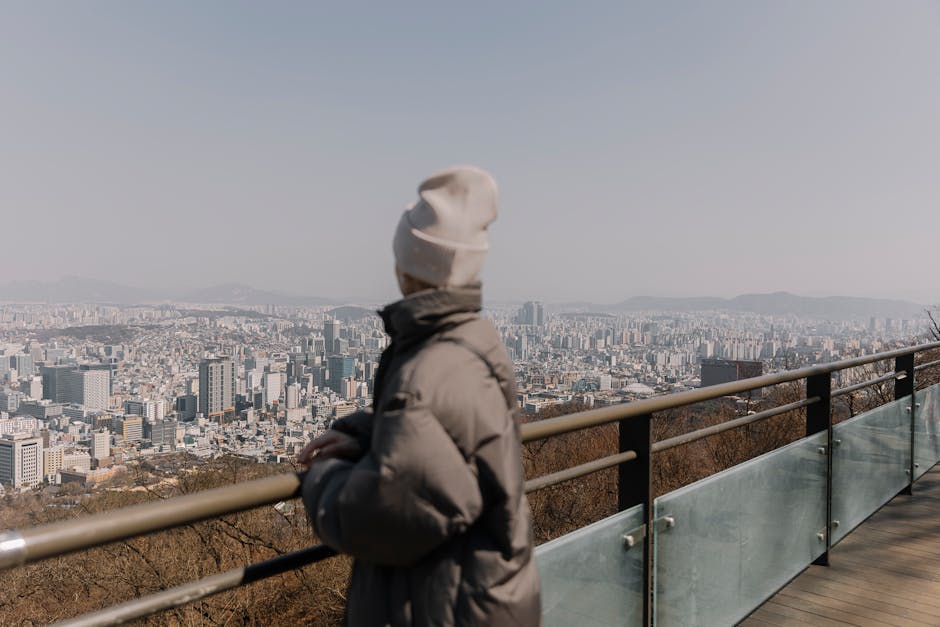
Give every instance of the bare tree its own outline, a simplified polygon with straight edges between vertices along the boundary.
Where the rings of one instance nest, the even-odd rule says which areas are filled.
[[[929,309],[925,309],[925,313],[926,313],[929,319],[930,323],[928,326],[928,330],[930,334],[935,341],[940,341],[940,326],[932,313]]]

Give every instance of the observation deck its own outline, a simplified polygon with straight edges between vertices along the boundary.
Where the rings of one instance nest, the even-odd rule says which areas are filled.
[[[940,342],[936,342],[523,424],[522,437],[526,443],[613,424],[618,429],[618,452],[526,481],[528,494],[601,471],[617,468],[617,513],[538,546],[536,557],[542,581],[543,624],[588,627],[607,625],[940,625],[940,470],[932,470],[940,460],[940,383],[933,383],[940,370]],[[296,498],[303,475],[290,473],[18,531],[0,532],[0,570],[141,535]],[[690,444],[783,417],[798,418],[801,434],[786,444],[687,485],[667,491],[654,484],[654,469],[669,455],[681,455]],[[333,556],[332,549],[317,546],[221,573],[66,621],[70,625],[115,624],[175,607]],[[654,439],[654,414],[777,385],[800,390],[799,399],[664,439]],[[856,415],[836,416],[833,401],[876,387],[890,394]],[[881,364],[885,374],[834,390],[834,374]]]

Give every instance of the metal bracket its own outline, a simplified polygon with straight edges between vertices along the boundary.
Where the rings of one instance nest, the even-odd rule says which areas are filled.
[[[636,545],[638,542],[646,537],[647,533],[645,524],[644,524],[636,528],[628,531],[622,536],[623,545],[625,550],[628,550]]]
[[[670,529],[676,526],[676,519],[670,515],[665,516],[661,517],[654,520],[654,524],[656,525],[656,530],[660,532]]]
[[[628,531],[623,534],[622,539],[624,549],[627,550],[637,545],[639,541],[647,537],[647,527],[645,524]],[[668,515],[653,520],[654,527],[657,532],[662,532],[675,527],[676,521],[673,516]]]

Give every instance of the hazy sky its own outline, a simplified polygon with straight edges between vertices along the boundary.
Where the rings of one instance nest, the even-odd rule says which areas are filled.
[[[466,161],[492,170],[501,187],[501,215],[491,228],[492,251],[483,277],[489,298],[616,301],[631,295],[723,295],[782,289],[804,294],[885,295],[940,302],[940,2],[917,1],[512,2],[4,2],[0,7],[0,208],[3,248],[0,282],[77,275],[148,287],[192,288],[236,280],[262,288],[337,297],[393,297],[391,234],[420,179],[440,168]]]

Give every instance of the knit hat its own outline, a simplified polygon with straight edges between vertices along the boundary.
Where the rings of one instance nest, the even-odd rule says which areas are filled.
[[[497,217],[497,189],[495,181],[487,172],[472,166],[459,166],[442,171],[425,180],[418,188],[419,201],[402,215],[394,237],[393,248],[397,264],[401,271],[429,284],[440,287],[464,286],[477,281],[488,249],[486,228]]]

